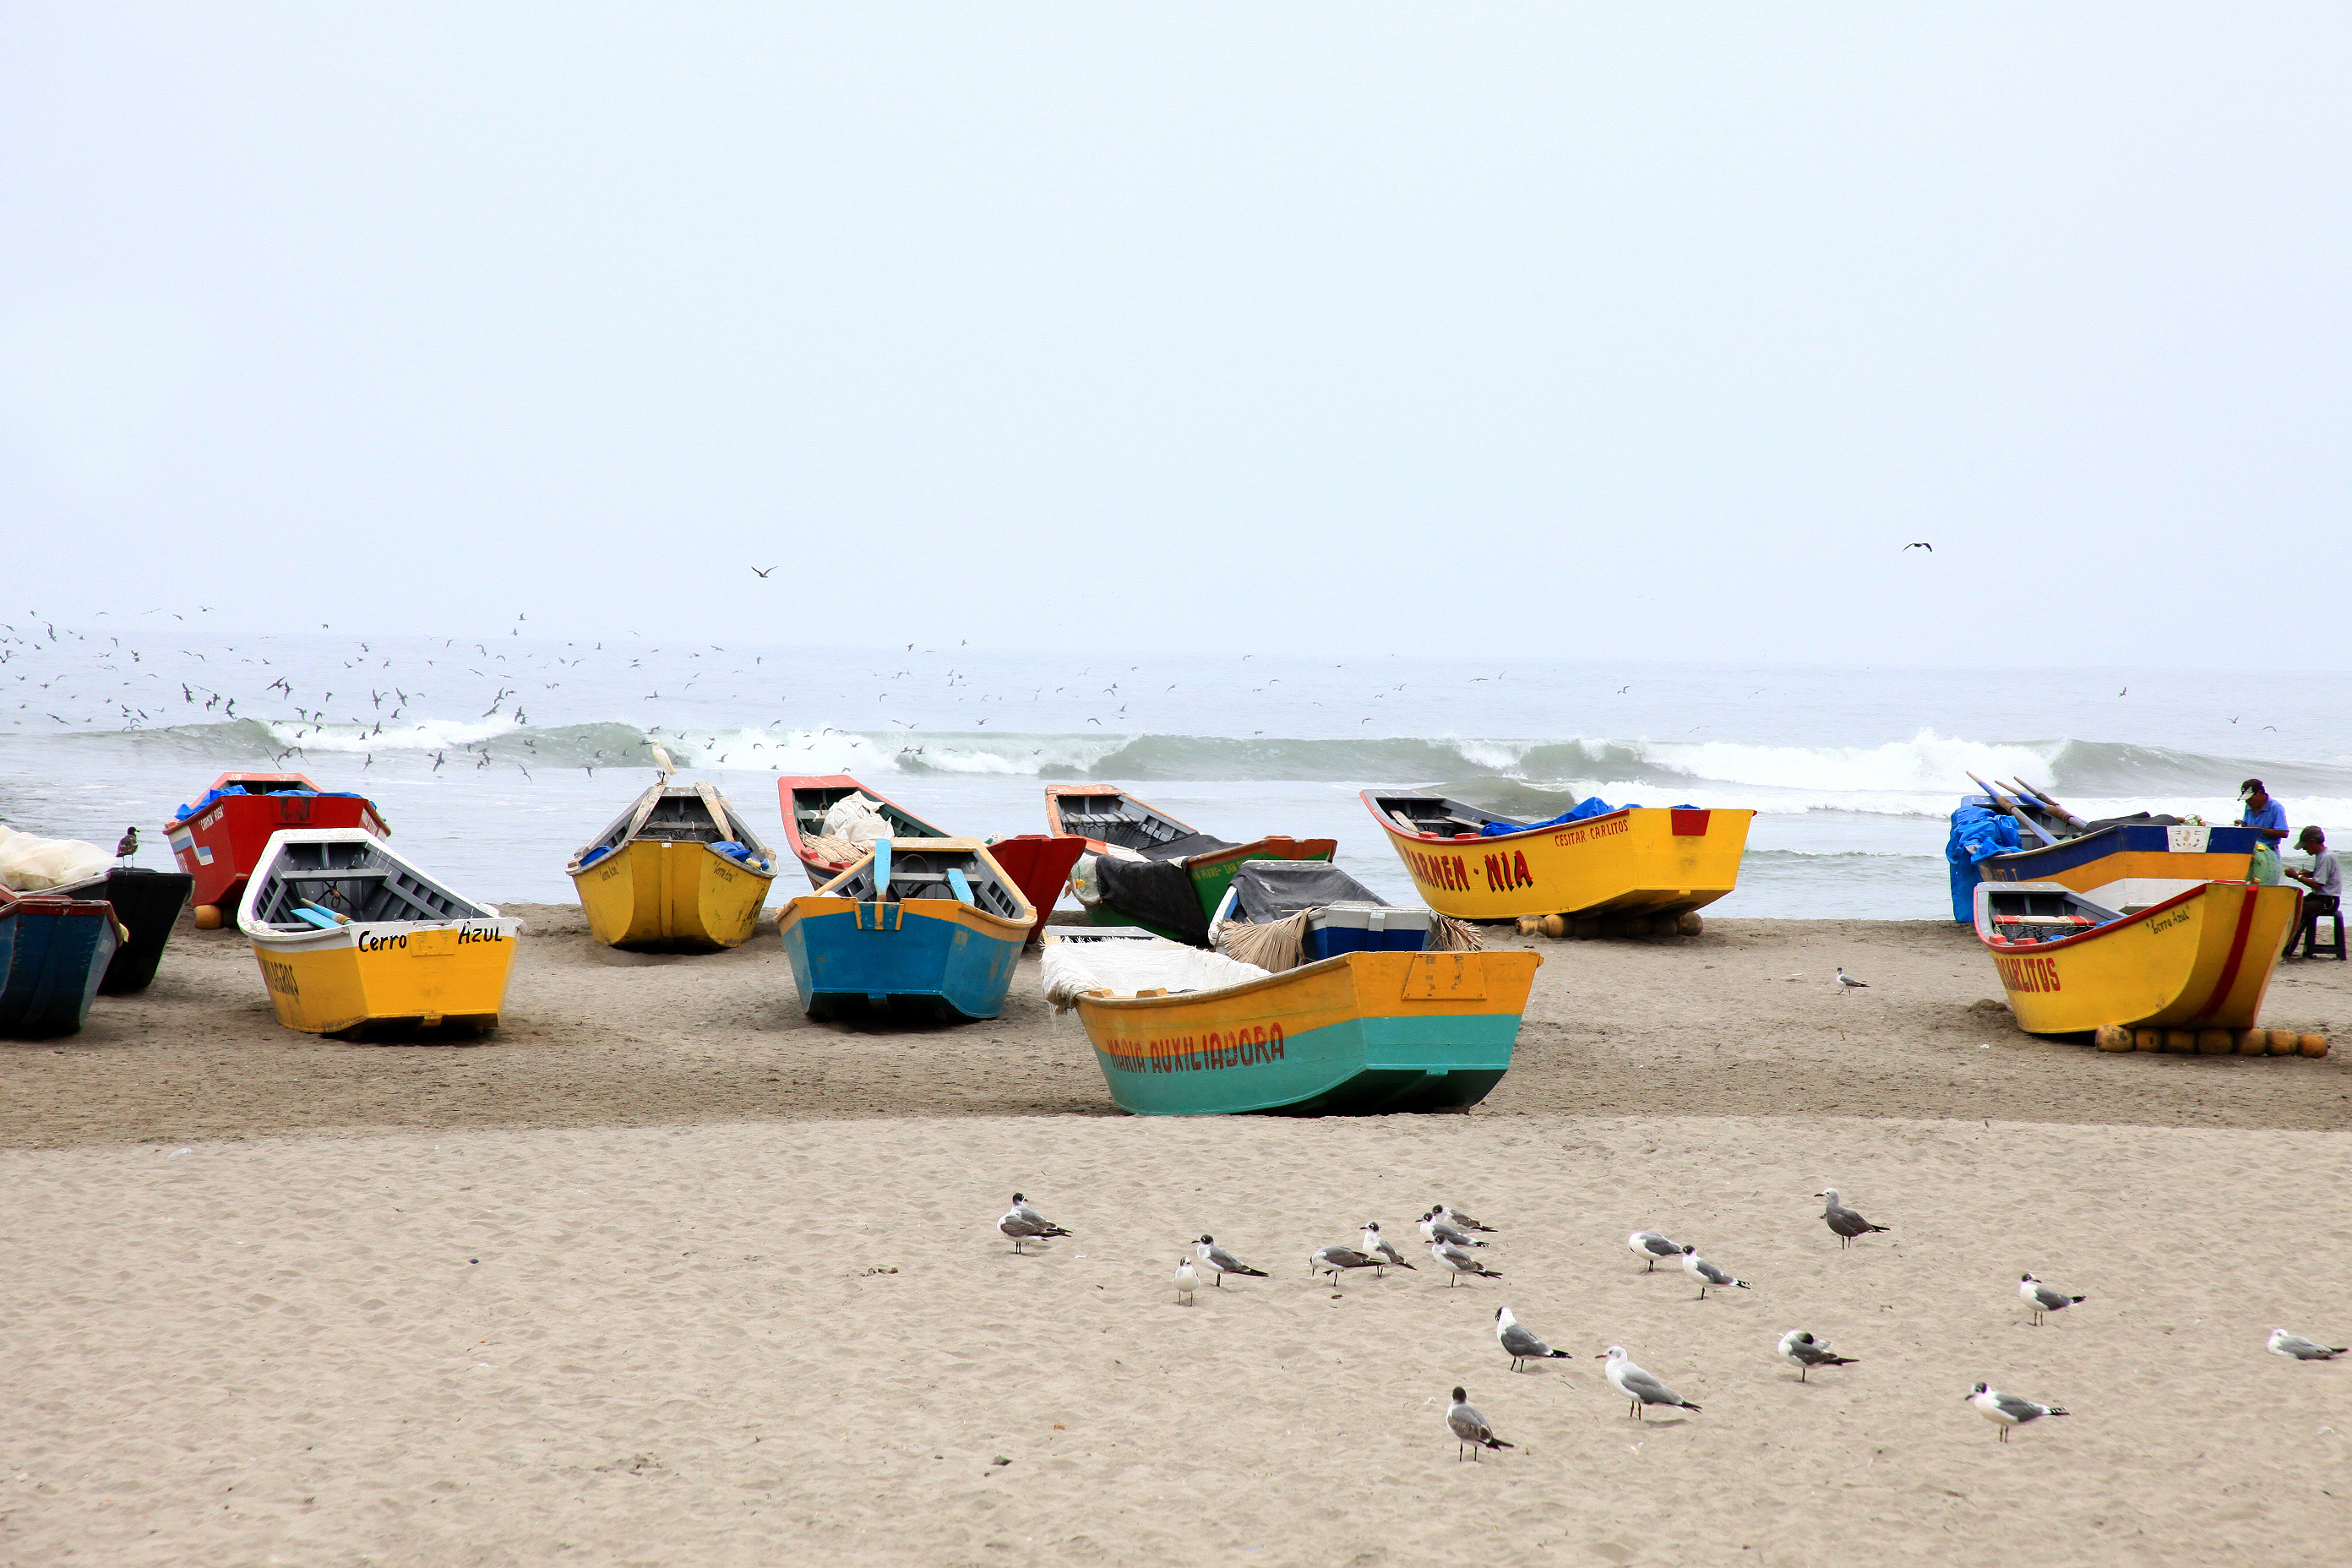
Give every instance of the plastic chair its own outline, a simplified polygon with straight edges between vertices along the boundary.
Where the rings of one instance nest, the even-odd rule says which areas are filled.
[[[2323,950],[2317,937],[2318,922],[2324,919],[2332,922],[2334,934],[2331,956],[2339,961],[2347,960],[2347,942],[2341,902],[2338,898],[2305,893],[2301,919],[2302,957],[2308,959]]]

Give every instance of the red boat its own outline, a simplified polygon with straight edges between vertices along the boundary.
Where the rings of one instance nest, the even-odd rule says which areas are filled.
[[[360,827],[381,838],[391,834],[373,800],[352,792],[325,792],[299,773],[223,773],[203,798],[182,808],[164,827],[178,866],[194,877],[192,895],[200,929],[214,929],[221,923],[223,906],[233,908],[274,833],[290,827]]]
[[[779,780],[779,794],[787,847],[810,877],[813,887],[821,888],[847,870],[857,857],[844,861],[810,847],[809,840],[820,835],[826,813],[842,799],[860,793],[875,802],[896,837],[957,837],[921,820],[885,795],[848,775],[786,776]],[[1082,837],[1059,834],[1025,834],[988,843],[988,850],[1037,912],[1030,940],[1042,931],[1086,843]]]

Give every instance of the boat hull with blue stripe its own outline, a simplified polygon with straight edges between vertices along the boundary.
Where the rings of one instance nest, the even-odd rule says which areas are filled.
[[[37,894],[14,895],[0,889],[0,1037],[34,1039],[72,1035],[81,1029],[108,966],[119,949],[121,933],[110,904],[104,900]]]
[[[2100,828],[2047,846],[1992,857],[1978,864],[1983,880],[1997,883],[2053,883],[2089,897],[2104,906],[2125,910],[2158,902],[2197,882],[2244,882],[2256,840],[2256,831],[2247,827],[2125,824]]]
[[[980,1020],[998,1017],[1036,913],[1017,886],[975,838],[885,838],[849,870],[814,893],[791,900],[777,919],[803,1007],[812,1017],[831,1017],[860,1006],[887,1010],[912,1019]]]

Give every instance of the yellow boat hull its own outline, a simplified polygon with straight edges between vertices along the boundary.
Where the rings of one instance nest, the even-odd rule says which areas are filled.
[[[1654,915],[1685,913],[1710,903],[1734,890],[1754,811],[1746,809],[1630,808],[1575,823],[1487,837],[1444,838],[1404,832],[1388,819],[1375,816],[1429,908],[1459,920],[1499,921],[1531,915]]]
[[[688,841],[640,840],[629,843],[572,876],[593,937],[604,944],[625,949],[708,951],[737,947],[755,931],[773,874],[751,868],[703,844]]]
[[[338,1034],[373,1025],[432,1027],[448,1023],[487,1031],[499,1021],[521,921],[504,917],[446,921],[356,924],[280,939],[251,939],[277,1019],[287,1027],[311,1034]]]
[[[2295,889],[2208,882],[2125,919],[2056,942],[2011,943],[1978,932],[1995,964],[2020,1026],[2036,1035],[2078,1033],[2110,1026],[2193,1029],[2252,1027],[2300,902]]]

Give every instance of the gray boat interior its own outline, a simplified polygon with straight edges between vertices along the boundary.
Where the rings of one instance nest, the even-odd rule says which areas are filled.
[[[825,787],[822,788],[794,788],[792,796],[794,823],[802,840],[823,836],[825,816],[834,805],[853,795],[862,795],[874,803],[896,836],[909,837],[950,837],[943,830],[915,818],[891,803],[867,791],[852,787]]]
[[[1519,821],[1488,813],[1453,799],[1425,795],[1372,795],[1370,798],[1385,821],[1396,826],[1400,816],[1412,823],[1417,832],[1444,837],[1480,833],[1488,824],[1506,824],[1515,827],[1527,826]]]
[[[718,802],[717,814],[695,786],[671,784],[659,786],[661,793],[640,825],[635,826],[644,800],[642,795],[575,858],[574,866],[598,849],[615,850],[626,842],[658,841],[713,844],[724,841],[740,842],[764,857],[768,849],[749,825],[723,796],[712,795]]]
[[[1238,847],[1234,842],[1192,830],[1118,791],[1106,791],[1097,794],[1059,795],[1057,811],[1062,830],[1133,851],[1150,860],[1176,861]]]
[[[285,842],[254,893],[254,908],[259,921],[273,930],[305,933],[320,928],[293,912],[305,906],[361,923],[386,921],[432,921],[493,917],[490,910],[454,893],[395,860],[367,841]]]
[[[2054,884],[2011,884],[1983,883],[1986,918],[1992,934],[2015,942],[2038,942],[2062,940],[2124,918],[2122,914]]]
[[[961,871],[975,908],[1007,920],[1029,920],[1022,896],[978,854],[969,850],[945,850],[902,847],[894,841],[890,857],[889,886],[882,900],[930,899],[954,901],[958,896],[948,872]],[[836,884],[829,884],[825,896],[850,899],[862,903],[875,901],[875,859],[868,858]]]

